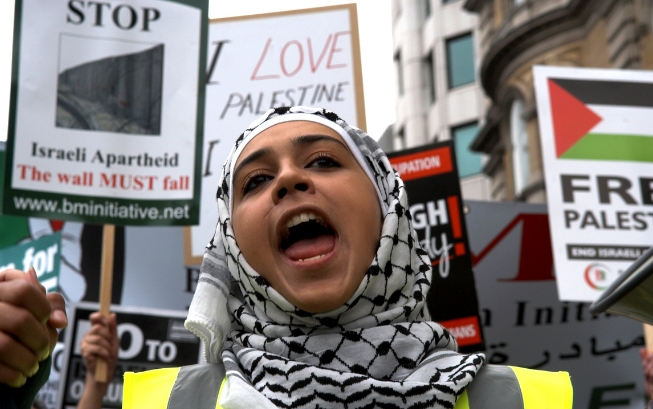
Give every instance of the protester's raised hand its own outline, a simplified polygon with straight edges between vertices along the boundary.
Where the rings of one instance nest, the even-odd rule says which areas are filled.
[[[90,319],[92,325],[90,330],[83,336],[81,343],[81,351],[87,369],[85,385],[83,393],[77,405],[77,409],[100,409],[109,384],[109,382],[100,382],[96,380],[95,375],[97,359],[102,358],[107,362],[108,381],[111,381],[117,362],[119,346],[119,339],[117,335],[117,330],[116,315],[112,314],[108,317],[98,312],[91,314]]]
[[[38,282],[34,270],[30,269],[28,273],[17,270],[5,270],[0,272],[0,382],[13,387],[19,387],[25,384],[26,380],[38,371],[40,362],[44,360],[50,355],[58,338],[57,329],[65,327],[67,323],[64,301],[60,294],[53,293],[46,295],[45,290]]]
[[[117,360],[119,345],[119,340],[117,334],[116,314],[111,314],[108,318],[98,312],[94,312],[90,317],[92,327],[84,336],[81,342],[81,350],[88,373],[94,376],[96,367],[97,357],[103,358],[107,363],[107,369],[110,376],[114,372]]]

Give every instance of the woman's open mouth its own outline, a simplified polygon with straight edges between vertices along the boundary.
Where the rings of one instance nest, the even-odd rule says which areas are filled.
[[[281,238],[281,250],[291,260],[304,262],[317,260],[332,252],[335,247],[336,241],[336,233],[321,216],[315,214],[309,211],[306,211],[292,217],[287,223]]]

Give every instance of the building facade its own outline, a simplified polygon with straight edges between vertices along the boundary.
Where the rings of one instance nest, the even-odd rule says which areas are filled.
[[[479,34],[477,16],[463,8],[464,0],[392,0],[394,54],[397,97],[396,120],[391,133],[385,136],[392,139],[391,145],[394,150],[405,149],[449,139],[454,140],[462,190],[464,199],[490,200],[491,194],[489,178],[481,172],[487,160],[485,156],[469,149],[480,128],[486,104],[478,76]]]
[[[546,197],[532,69],[532,65],[539,65],[631,69],[653,69],[653,0],[464,0],[464,8],[478,15],[479,51],[480,55],[479,79],[488,98],[483,123],[470,148],[488,155],[482,171],[491,178],[491,200],[514,200],[530,202],[546,202]]]

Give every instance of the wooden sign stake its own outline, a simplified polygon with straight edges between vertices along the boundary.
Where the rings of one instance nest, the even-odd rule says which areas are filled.
[[[100,304],[99,309],[101,314],[108,318],[110,315],[110,308],[112,292],[112,278],[113,272],[114,250],[115,226],[110,224],[105,224],[103,230],[102,258],[101,269],[100,298],[99,297]],[[99,382],[107,382],[108,377],[107,370],[107,361],[99,357],[96,364],[95,379]]]

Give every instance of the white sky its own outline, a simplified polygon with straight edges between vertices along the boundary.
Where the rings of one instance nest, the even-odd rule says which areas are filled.
[[[362,68],[367,126],[367,132],[377,140],[386,128],[395,121],[395,92],[392,44],[392,30],[390,6],[390,0],[273,0],[210,0],[209,9],[209,18],[216,18],[318,7],[356,2],[358,13]],[[0,5],[0,52],[3,57],[0,60],[0,131],[0,141],[6,140],[10,93],[11,75],[11,55],[13,31],[14,0],[1,0]]]

